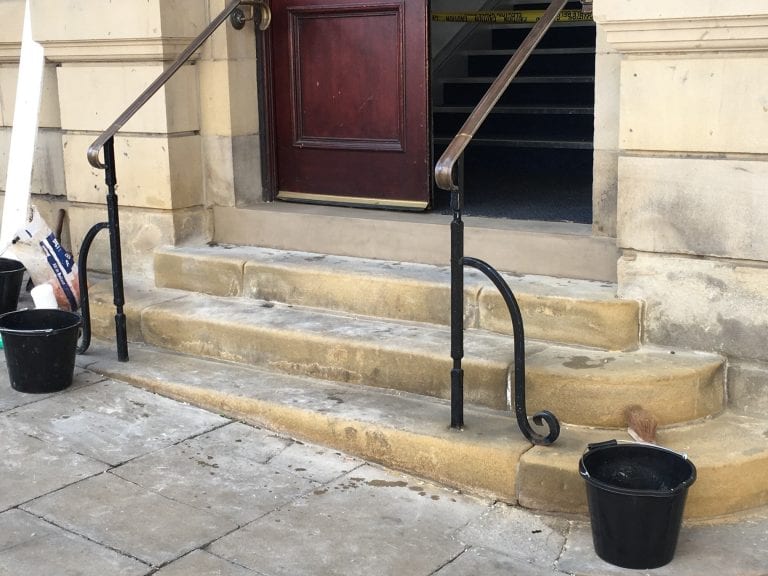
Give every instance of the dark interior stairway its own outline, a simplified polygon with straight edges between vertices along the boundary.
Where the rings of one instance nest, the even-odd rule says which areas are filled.
[[[465,159],[466,215],[591,223],[591,196],[594,113],[595,29],[592,21],[555,22],[491,113],[467,150]],[[435,159],[439,156],[530,30],[533,24],[479,25],[433,73],[433,124]],[[528,2],[524,4],[500,6],[496,10],[543,10],[548,2]],[[447,211],[447,195],[436,190],[436,208]],[[566,10],[580,10],[581,2],[569,2]]]

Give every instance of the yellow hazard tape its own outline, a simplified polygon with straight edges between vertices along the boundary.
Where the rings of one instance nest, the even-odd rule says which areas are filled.
[[[535,23],[544,15],[544,10],[526,10],[524,11],[493,11],[471,12],[438,12],[432,13],[431,19],[435,22],[475,23],[496,24],[530,24]],[[592,21],[592,14],[578,10],[563,10],[557,18],[556,22],[579,22]]]

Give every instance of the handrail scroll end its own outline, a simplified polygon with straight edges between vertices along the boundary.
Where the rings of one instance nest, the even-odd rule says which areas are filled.
[[[88,149],[87,153],[87,157],[89,162],[94,168],[101,169],[105,169],[105,164],[101,162],[100,155],[103,145],[97,139]]]

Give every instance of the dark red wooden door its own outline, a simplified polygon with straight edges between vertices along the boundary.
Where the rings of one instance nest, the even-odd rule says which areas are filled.
[[[427,61],[427,0],[272,0],[272,69],[278,198],[289,200],[423,209],[429,204],[430,184]]]

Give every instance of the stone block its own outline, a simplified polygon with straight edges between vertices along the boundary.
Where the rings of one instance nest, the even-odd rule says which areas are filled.
[[[755,82],[755,78],[765,78],[768,74],[768,58],[725,58],[699,58],[695,59],[673,58],[646,60],[637,59],[623,61],[621,69],[621,98],[620,147],[627,150],[638,150],[674,152],[765,153],[765,135],[768,130],[768,87]]]
[[[120,201],[122,205],[162,209],[183,208],[202,204],[202,165],[200,139],[198,135],[164,136],[118,135],[115,140],[116,172],[120,189]],[[97,170],[89,165],[86,158],[86,151],[96,137],[92,134],[64,133],[64,159],[69,200],[87,203],[103,203],[106,192],[103,170]]]
[[[758,362],[733,362],[729,365],[727,374],[728,392],[728,406],[734,413],[762,418],[768,416],[768,363]]]
[[[760,0],[750,0],[726,3],[715,0],[682,0],[674,3],[661,0],[639,3],[632,0],[620,0],[614,1],[596,0],[593,12],[595,22],[606,28],[608,42],[624,53],[671,53],[718,52],[726,50],[764,50],[768,45],[765,29],[768,19],[768,6]]]
[[[221,296],[243,296],[243,273],[247,257],[236,252],[230,257],[222,257],[202,255],[195,258],[186,258],[180,257],[173,252],[168,252],[161,249],[156,251],[154,259],[155,283],[158,287],[169,287],[186,289]]]
[[[203,135],[201,138],[203,150],[202,154],[205,196],[207,201],[217,206],[235,206],[232,139],[226,136],[211,136]]]
[[[524,320],[526,337],[554,342],[568,343],[611,350],[635,350],[639,343],[639,303],[635,301],[615,299],[591,299],[517,292],[516,298]],[[478,302],[479,318],[479,327],[502,333],[513,333],[508,310],[499,291],[484,289],[480,294]]]
[[[58,128],[61,124],[59,106],[58,85],[55,66],[48,65],[44,67],[43,90],[41,97],[38,125],[43,128]],[[18,64],[0,66],[0,126],[12,126],[15,106],[18,72]]]
[[[225,60],[202,60],[198,63],[200,83],[200,111],[201,131],[207,135],[230,135],[232,128],[232,111],[229,104],[230,96],[229,69],[229,62]]]
[[[66,195],[66,184],[64,175],[62,139],[59,130],[40,130],[38,134],[32,173],[31,188],[32,194],[42,194],[60,196]],[[0,128],[0,189],[4,190],[6,182],[11,133],[11,128]]]
[[[200,101],[201,130],[207,135],[228,136],[258,132],[258,112],[256,104],[256,74],[257,66],[255,60],[250,60],[230,61],[224,60],[202,61],[198,64],[201,90]]]
[[[200,105],[201,131],[207,135],[231,136],[257,133],[259,128],[257,97],[257,61],[253,58],[238,60],[203,60],[198,63],[200,82]]]
[[[200,33],[208,22],[204,0],[150,0],[138,4],[130,2],[114,2],[107,0],[31,0],[33,35],[38,42],[62,42],[131,40],[162,37],[193,38]]]
[[[148,211],[127,207],[120,207],[120,219],[123,268],[126,273],[136,275],[133,279],[140,281],[153,279],[153,251],[157,246],[174,244],[187,240],[206,241],[202,237],[209,229],[207,213],[201,209],[195,209],[172,212],[168,211]],[[106,205],[99,206],[72,205],[68,212],[73,246],[75,253],[79,253],[83,238],[93,224],[107,220]],[[88,261],[89,269],[107,272],[111,270],[110,263],[108,235],[105,230],[98,235],[91,248]]]
[[[594,0],[594,17],[596,21],[659,20],[676,19],[711,18],[727,16],[745,16],[763,14],[768,14],[768,6],[761,0],[741,0],[735,3],[725,3],[720,0],[678,0],[671,2],[664,0],[645,0],[639,3],[633,0]]]
[[[21,42],[24,17],[25,4],[25,0],[4,0],[0,5],[0,20],[3,24],[0,27],[0,46],[3,44],[15,44]]]
[[[161,63],[134,64],[125,66],[79,66],[65,65],[58,67],[58,84],[61,103],[61,126],[66,130],[91,131],[99,132],[106,129],[165,69]],[[193,132],[198,130],[197,76],[196,67],[187,65],[181,68],[168,83],[143,106],[132,119],[125,124],[122,130],[128,132],[153,133],[170,133]]]
[[[616,150],[618,146],[618,139],[620,93],[619,80],[621,61],[621,55],[617,52],[606,42],[604,29],[598,25],[596,32],[595,81],[595,116],[594,149]]]
[[[593,233],[598,236],[616,237],[617,228],[618,167],[619,155],[618,150],[601,150],[595,149],[593,153]]]
[[[766,184],[768,177],[768,163],[760,161],[721,159],[622,157],[619,161],[619,179],[620,185],[618,205],[619,222],[618,237],[620,246],[642,251],[707,255],[749,260],[768,260],[768,239],[763,232],[768,226],[768,206],[765,202]]]
[[[237,136],[232,139],[234,187],[234,195],[237,206],[250,206],[268,201],[264,196],[264,192],[262,180],[261,149],[261,142],[258,134]]]
[[[671,347],[716,352],[740,359],[768,360],[768,349],[765,345],[765,335],[768,330],[768,267],[757,264],[641,253],[628,253],[619,260],[619,297],[641,299],[645,301],[644,335],[647,342]]]

